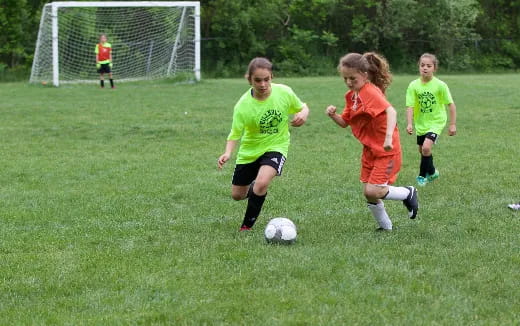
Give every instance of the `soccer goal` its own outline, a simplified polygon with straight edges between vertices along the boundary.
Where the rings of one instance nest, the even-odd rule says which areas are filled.
[[[100,34],[105,34],[112,46],[113,68],[114,78],[120,81],[140,80],[170,78],[181,81],[189,81],[200,80],[200,5],[198,1],[176,1],[172,2],[148,1],[98,1],[92,2],[69,1],[48,3],[43,8],[32,68],[30,82],[51,82],[56,86],[65,83],[97,82],[98,76],[95,63],[95,47],[99,40]]]

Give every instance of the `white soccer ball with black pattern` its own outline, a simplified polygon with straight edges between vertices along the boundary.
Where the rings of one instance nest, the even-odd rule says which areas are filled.
[[[293,244],[296,240],[297,234],[297,230],[295,224],[291,220],[287,218],[280,217],[278,218],[274,218],[269,221],[266,227],[264,232],[265,238],[268,243],[287,244]]]

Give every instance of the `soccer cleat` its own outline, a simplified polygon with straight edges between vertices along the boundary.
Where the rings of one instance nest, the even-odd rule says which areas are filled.
[[[374,231],[379,232],[392,231],[392,229],[387,229],[380,227],[378,228]]]
[[[428,183],[428,179],[426,177],[418,176],[416,179],[418,186],[424,187]]]
[[[247,231],[251,231],[252,229],[253,228],[243,225],[239,230],[239,232]]]
[[[429,175],[427,176],[427,180],[428,182],[432,182],[436,179],[439,178],[440,174],[438,170],[436,168],[435,171],[433,175]]]
[[[408,186],[410,187],[406,187],[410,192],[408,196],[403,202],[408,211],[408,216],[411,220],[416,218],[419,206],[418,201],[417,189],[412,186]]]
[[[509,204],[508,207],[513,210],[520,210],[520,201],[519,203]]]

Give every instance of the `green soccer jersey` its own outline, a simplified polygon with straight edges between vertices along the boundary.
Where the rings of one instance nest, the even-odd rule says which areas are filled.
[[[303,104],[290,87],[280,84],[271,84],[271,94],[267,99],[260,101],[254,98],[250,89],[241,97],[235,106],[231,131],[227,140],[240,140],[240,146],[237,156],[236,164],[245,164],[253,162],[266,152],[277,151],[287,156],[290,141],[289,124],[289,114],[293,114],[301,111]]]
[[[407,88],[406,97],[406,107],[413,107],[415,129],[418,136],[431,132],[438,134],[441,133],[447,121],[446,105],[453,103],[452,97],[447,84],[433,76],[429,82],[423,83],[420,78],[411,82]]]

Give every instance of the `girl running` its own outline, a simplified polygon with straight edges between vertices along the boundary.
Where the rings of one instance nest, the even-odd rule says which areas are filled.
[[[438,61],[435,55],[426,53],[420,57],[419,64],[420,77],[409,84],[406,94],[407,118],[407,132],[411,135],[413,131],[412,121],[414,122],[416,131],[418,148],[421,155],[419,174],[416,179],[419,186],[424,186],[438,178],[440,174],[433,164],[432,148],[447,122],[447,116],[445,106],[448,106],[450,114],[450,122],[448,132],[449,136],[456,136],[456,107],[448,87],[444,82],[433,76],[438,67]]]
[[[250,63],[245,77],[251,86],[235,105],[231,130],[227,140],[225,151],[218,159],[218,168],[222,169],[223,165],[229,160],[238,141],[240,141],[232,183],[231,195],[234,200],[242,200],[248,198],[248,204],[240,231],[251,230],[259,215],[266,197],[268,188],[275,176],[280,175],[286,158],[290,142],[289,124],[288,114],[295,114],[290,123],[295,127],[299,127],[306,122],[309,112],[308,106],[298,98],[289,86],[272,83],[272,63],[265,58],[258,57],[253,59]]]
[[[405,187],[389,186],[396,181],[401,165],[401,150],[399,134],[396,124],[397,115],[395,110],[387,100],[385,96],[385,92],[391,81],[391,77],[387,60],[375,53],[370,52],[363,55],[356,53],[349,53],[340,59],[338,70],[350,90],[345,95],[346,105],[341,115],[336,113],[336,107],[331,105],[326,108],[326,114],[338,125],[343,128],[350,126],[353,134],[363,145],[360,180],[363,184],[363,192],[368,204],[369,209],[379,225],[378,230],[392,230],[392,223],[385,209],[383,200],[401,200],[408,210],[408,216],[413,219],[416,217],[418,209],[418,200],[417,191],[413,186]]]

